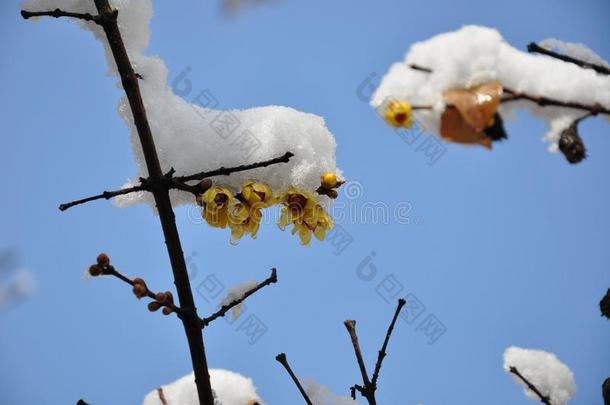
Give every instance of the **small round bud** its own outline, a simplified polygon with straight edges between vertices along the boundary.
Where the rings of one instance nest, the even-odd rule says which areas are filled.
[[[102,269],[101,271],[100,267],[96,264],[89,266],[88,272],[90,276],[94,277],[98,276],[102,274]]]
[[[327,189],[331,189],[337,187],[338,184],[337,175],[331,172],[326,172],[328,173],[324,173],[321,177],[321,186]]]
[[[204,179],[197,185],[201,193],[203,193],[209,189],[213,186],[213,183],[211,179]]]
[[[133,281],[134,285],[132,290],[135,296],[139,299],[144,297],[147,295],[148,291],[147,287],[143,279],[139,278],[135,278]]]
[[[101,253],[97,256],[96,260],[98,265],[104,267],[110,264],[110,260],[109,256],[105,253]]]
[[[167,297],[167,302],[170,303],[174,303],[174,299],[173,294],[169,291],[164,292],[166,293]]]
[[[153,301],[148,304],[148,310],[152,312],[155,312],[160,309],[162,305],[158,302],[157,301]]]
[[[162,312],[164,315],[168,315],[174,312],[172,308],[170,307],[164,307],[162,311]]]
[[[338,192],[335,190],[328,190],[328,192],[326,194],[329,198],[334,199],[336,199],[338,196]]]
[[[165,303],[167,300],[167,294],[164,292],[160,292],[155,295],[155,300],[161,303]]]

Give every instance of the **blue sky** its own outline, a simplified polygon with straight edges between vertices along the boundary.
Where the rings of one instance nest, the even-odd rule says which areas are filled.
[[[413,295],[426,307],[418,319],[398,323],[380,379],[379,404],[517,404],[529,402],[502,369],[502,353],[509,344],[555,352],[575,373],[578,390],[572,404],[601,403],[601,382],[610,375],[610,324],[599,316],[597,303],[610,285],[610,250],[609,125],[601,119],[587,120],[580,129],[591,156],[579,166],[569,166],[561,155],[547,154],[542,123],[524,115],[506,125],[510,139],[491,152],[451,145],[432,167],[424,154],[392,132],[357,94],[358,85],[373,73],[382,74],[391,63],[402,58],[411,43],[470,23],[497,27],[511,44],[524,49],[528,42],[549,37],[585,43],[607,59],[610,55],[607,1],[439,1],[276,1],[273,5],[248,9],[231,19],[220,16],[217,1],[155,2],[150,52],[165,59],[172,79],[189,66],[194,87],[213,91],[223,107],[242,108],[273,104],[285,105],[324,116],[338,143],[337,162],[354,183],[356,195],[338,200],[360,210],[365,203],[382,203],[391,208],[410,206],[406,222],[345,221],[340,226],[354,240],[340,253],[329,243],[300,248],[297,239],[267,224],[256,241],[245,240],[237,247],[229,246],[227,233],[202,225],[190,209],[178,209],[176,215],[196,291],[205,280],[227,288],[245,280],[266,278],[271,267],[278,267],[280,282],[250,299],[243,316],[261,321],[266,331],[254,344],[240,325],[219,320],[205,335],[210,366],[231,369],[252,377],[268,404],[300,403],[299,394],[273,356],[285,351],[298,375],[317,379],[343,395],[360,377],[342,320],[357,319],[361,343],[371,369],[395,305],[387,300],[390,281],[403,296]],[[1,248],[17,247],[22,261],[38,278],[38,294],[0,315],[0,404],[73,403],[81,397],[94,404],[138,404],[148,391],[188,373],[190,362],[181,326],[174,318],[148,313],[126,287],[111,279],[82,281],[83,271],[99,251],[107,251],[120,271],[144,277],[152,289],[170,288],[172,281],[159,223],[147,206],[120,209],[106,202],[97,202],[62,213],[55,207],[62,202],[120,186],[135,170],[128,131],[115,111],[121,92],[107,76],[103,51],[90,34],[65,21],[50,19],[32,25],[21,20],[17,1],[1,4],[0,123],[3,182]],[[433,345],[418,326],[430,314],[447,328]],[[196,295],[201,315],[212,313],[218,300],[204,293]]]

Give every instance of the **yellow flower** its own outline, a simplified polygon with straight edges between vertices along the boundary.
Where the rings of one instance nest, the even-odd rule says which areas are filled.
[[[314,196],[306,192],[294,188],[290,188],[287,193],[282,196],[280,200],[284,206],[283,206],[278,225],[283,231],[288,225],[293,224],[292,235],[298,233],[302,244],[308,245],[312,237],[312,233],[318,240],[323,240],[327,231],[333,227],[333,223],[331,218],[317,202]]]
[[[209,188],[197,201],[203,206],[202,215],[203,217],[210,226],[221,228],[225,228],[228,224],[228,209],[230,204],[235,198],[232,192],[228,188],[217,186]]]
[[[261,208],[265,208],[270,206],[276,203],[277,199],[273,195],[271,188],[267,184],[259,182],[255,182],[254,180],[248,180],[243,183],[241,193],[245,201],[252,206],[255,206]]]
[[[229,204],[228,215],[229,225],[231,229],[231,243],[236,245],[245,234],[250,234],[254,240],[257,235],[262,217],[261,209],[269,207],[277,202],[277,198],[273,196],[272,189],[266,184],[249,180],[243,183],[241,195],[242,201],[236,199]]]
[[[390,101],[386,107],[384,114],[384,118],[387,123],[391,126],[397,128],[403,127],[406,128],[410,128],[413,123],[413,118],[411,105],[409,103],[402,101]]]

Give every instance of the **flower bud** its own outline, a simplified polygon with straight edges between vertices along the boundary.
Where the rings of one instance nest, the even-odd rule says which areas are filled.
[[[211,179],[204,179],[197,185],[201,193],[203,193],[212,187],[213,183]]]
[[[147,295],[148,291],[147,287],[143,279],[139,278],[135,278],[133,281],[134,285],[132,290],[135,296],[139,299],[144,297]]]
[[[89,266],[88,272],[90,276],[94,277],[98,276],[102,274],[102,269],[101,271],[100,267],[96,264]]]
[[[167,307],[167,306],[163,308],[162,312],[164,315],[168,315],[174,312],[174,311],[171,307]]]
[[[164,292],[160,292],[155,295],[155,300],[163,304],[166,303],[167,299],[167,294]]]
[[[331,189],[336,188],[338,184],[337,175],[331,172],[328,172],[321,175],[321,186],[327,189]]]
[[[160,309],[162,305],[158,302],[157,301],[153,301],[148,304],[148,310],[151,312],[155,312]]]
[[[109,256],[105,253],[101,253],[97,256],[96,260],[98,265],[102,267],[109,265],[110,261],[110,260]]]
[[[575,122],[564,130],[561,134],[558,144],[560,150],[565,156],[569,163],[573,164],[578,163],[586,157],[586,149],[584,144],[578,133],[578,128]]]

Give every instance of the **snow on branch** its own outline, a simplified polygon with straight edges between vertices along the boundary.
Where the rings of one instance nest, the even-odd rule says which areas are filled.
[[[238,373],[232,371],[221,369],[210,369],[210,377],[213,393],[214,401],[214,405],[262,405],[263,403],[259,396],[251,378],[246,377]],[[143,401],[142,405],[171,405],[198,404],[193,374],[191,373],[169,384],[158,387],[147,394]]]
[[[240,166],[236,167],[221,168],[207,172],[202,172],[187,176],[173,177],[174,170],[172,169],[160,179],[144,178],[139,179],[140,185],[134,186],[112,191],[105,191],[100,194],[66,203],[60,204],[59,209],[64,211],[74,206],[101,199],[110,199],[122,195],[138,192],[147,191],[151,192],[154,186],[160,186],[170,190],[181,190],[195,195],[196,196],[201,194],[212,186],[208,183],[198,183],[207,185],[205,187],[191,186],[185,182],[196,180],[206,180],[210,177],[219,176],[228,176],[233,173],[264,167],[280,163],[287,163],[293,155],[291,152],[287,152],[281,156],[268,160]]]
[[[576,392],[576,387],[572,371],[553,354],[539,350],[524,349],[512,346],[506,349],[504,353],[504,370],[514,375],[515,382],[524,387],[525,394],[531,399],[542,402],[548,405],[566,405]]]
[[[586,149],[578,131],[578,124],[587,117],[600,116],[610,120],[610,78],[607,64],[585,46],[548,40],[542,44],[558,45],[572,54],[557,52],[537,44],[530,44],[529,51],[544,54],[536,55],[520,51],[507,44],[496,30],[478,26],[466,26],[457,31],[438,35],[428,40],[412,45],[403,62],[393,63],[369,102],[384,118],[390,126],[409,128],[416,121],[423,129],[436,134],[446,141],[471,145],[479,145],[491,149],[492,144],[507,138],[503,120],[511,116],[514,110],[524,109],[544,119],[548,128],[545,140],[550,142],[552,151],[560,150],[570,163],[577,163],[586,157]]]

